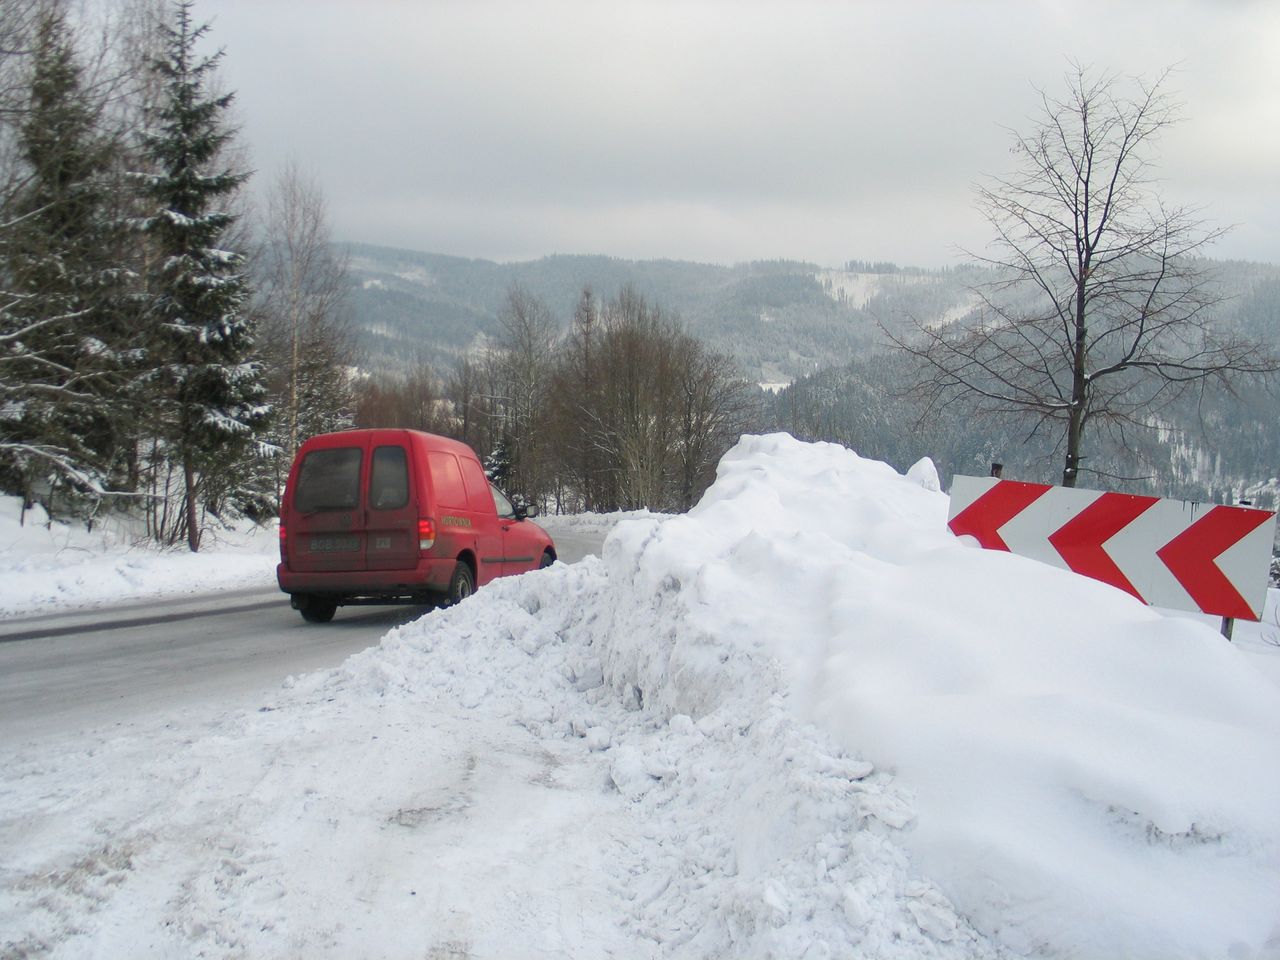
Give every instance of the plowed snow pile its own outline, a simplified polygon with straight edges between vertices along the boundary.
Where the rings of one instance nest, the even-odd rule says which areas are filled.
[[[296,680],[262,713],[222,717],[199,729],[162,726],[117,738],[99,732],[57,754],[18,745],[0,751],[0,928],[15,955],[102,956],[556,957],[1241,958],[1280,956],[1280,689],[1210,627],[1150,610],[1120,591],[1021,558],[979,550],[945,531],[947,501],[927,460],[904,476],[838,447],[775,436],[746,438],[722,460],[716,485],[688,516],[623,519],[597,558],[493,584],[465,603],[399,629],[334,672]]]

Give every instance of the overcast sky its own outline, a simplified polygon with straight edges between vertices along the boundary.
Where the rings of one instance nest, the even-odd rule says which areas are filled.
[[[1202,206],[1215,223],[1238,225],[1213,254],[1280,263],[1280,4],[1271,0],[1012,0],[1008,2],[674,2],[519,2],[399,0],[197,0],[196,17],[213,21],[210,42],[226,49],[221,78],[233,90],[260,188],[292,156],[326,191],[335,238],[496,260],[527,259],[553,253],[598,253],[627,258],[677,258],[722,263],[774,258],[802,259],[833,266],[854,258],[934,267],[957,263],[961,247],[980,249],[990,233],[973,208],[975,182],[1011,169],[1009,127],[1028,130],[1037,105],[1036,85],[1060,93],[1071,58],[1093,68],[1152,77],[1178,64],[1169,86],[1185,104],[1185,121],[1160,142],[1165,199]]]

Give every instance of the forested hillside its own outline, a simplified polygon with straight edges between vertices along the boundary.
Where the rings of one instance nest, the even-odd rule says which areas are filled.
[[[762,399],[757,429],[784,429],[802,438],[833,440],[904,469],[921,456],[933,456],[946,481],[953,473],[986,474],[993,462],[1004,463],[1007,477],[1053,481],[1059,436],[1022,423],[975,418],[963,403],[928,413],[908,391],[914,374],[906,358],[888,344],[881,327],[900,332],[911,322],[964,324],[979,303],[973,289],[990,280],[990,271],[976,265],[935,271],[852,261],[837,271],[797,262],[752,263],[730,267],[669,261],[634,262],[602,257],[554,256],[526,263],[499,264],[353,244],[350,249],[354,316],[370,367],[394,369],[415,360],[443,369],[499,332],[498,311],[513,284],[535,294],[566,322],[585,284],[605,293],[628,285],[683,320],[688,330],[712,347],[732,355],[747,378],[772,388]],[[1280,398],[1270,380],[1257,380],[1234,394],[1208,385],[1152,419],[1152,429],[1128,431],[1122,443],[1103,444],[1087,465],[1086,484],[1216,501],[1253,497],[1261,506],[1274,502],[1274,479],[1280,469]],[[1280,338],[1280,267],[1246,262],[1210,262],[1225,299],[1215,310],[1214,323],[1272,343]]]
[[[585,285],[604,295],[628,285],[681,320],[689,331],[713,348],[731,353],[749,379],[776,385],[863,353],[880,340],[876,322],[905,316],[950,317],[972,305],[966,286],[978,270],[909,271],[886,265],[849,264],[847,270],[827,270],[814,265],[790,261],[757,262],[730,267],[674,261],[630,261],[598,256],[554,256],[523,263],[501,264],[362,245],[349,245],[353,313],[370,366],[394,368],[414,360],[442,367],[498,332],[498,312],[513,285],[527,290],[567,320]]]
[[[903,469],[922,456],[933,457],[945,480],[956,473],[985,475],[994,463],[1002,463],[1006,477],[1056,483],[1061,461],[1061,433],[1030,418],[975,417],[971,404],[960,401],[929,408],[910,388],[918,374],[908,357],[882,343],[796,380],[791,387],[768,399],[771,423],[802,438],[835,440]],[[1228,389],[1214,380],[1198,384],[1166,409],[1155,411],[1114,437],[1098,436],[1082,469],[1083,486],[1218,502],[1253,501],[1256,505],[1275,508],[1280,455],[1280,394],[1274,377],[1256,377]],[[1215,307],[1211,323],[1217,328],[1274,344],[1280,337],[1280,269],[1269,265],[1225,262],[1206,265],[1218,279],[1224,300]],[[949,316],[944,302],[939,312],[914,314],[923,323],[967,323],[977,315]],[[911,308],[887,308],[877,317],[887,328],[902,321]],[[875,302],[883,310],[888,297]]]

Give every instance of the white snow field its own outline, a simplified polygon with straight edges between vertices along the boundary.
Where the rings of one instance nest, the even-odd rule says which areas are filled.
[[[273,584],[279,555],[276,528],[259,528],[247,522],[206,534],[202,552],[193,554],[184,546],[164,551],[144,544],[142,529],[111,515],[90,532],[82,526],[51,522],[41,507],[34,507],[22,518],[19,498],[0,495],[0,617],[49,613],[70,608],[87,608],[116,602],[204,592],[215,589]]]
[[[755,958],[1280,958],[1280,712],[1273,591],[1266,623],[1223,640],[1212,623],[1150,610],[1121,591],[1012,555],[984,551],[946,532],[947,499],[928,460],[903,475],[842,448],[776,436],[746,437],[723,459],[715,485],[689,515],[622,519],[597,557],[495,583],[456,608],[430,613],[330,672],[290,679],[261,709],[87,731],[72,741],[0,745],[0,955],[16,957]]]

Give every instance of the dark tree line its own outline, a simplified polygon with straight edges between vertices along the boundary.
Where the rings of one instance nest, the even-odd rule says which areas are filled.
[[[758,420],[757,389],[743,380],[730,356],[712,351],[632,288],[624,288],[615,299],[598,305],[589,289],[582,292],[565,349],[549,380],[546,435],[555,439],[553,490],[544,482],[540,495],[576,496],[583,509],[602,510],[641,508],[688,510],[711,483],[720,456]]]
[[[400,381],[376,380],[362,386],[355,420],[362,426],[409,426],[457,436],[479,450],[493,479],[527,501],[558,511],[608,511],[622,509],[684,510],[693,505],[713,480],[717,460],[747,430],[759,423],[758,389],[741,378],[733,361],[686,333],[680,322],[631,288],[623,288],[615,298],[601,303],[589,288],[583,290],[567,330],[544,303],[518,287],[511,290],[500,316],[503,333],[482,358],[462,361],[447,377],[438,378],[424,368]]]
[[[191,0],[169,4],[146,0],[122,3],[100,42],[86,44],[82,8],[59,0],[0,0],[0,490],[43,502],[52,513],[85,515],[120,503],[142,505],[151,537],[166,543],[184,542],[194,551],[211,516],[271,513],[279,484],[278,453],[292,451],[301,428],[342,426],[350,420],[350,350],[340,320],[341,263],[333,259],[320,199],[290,170],[275,190],[262,243],[255,243],[241,204],[249,172],[236,147],[231,95],[218,89],[219,50],[206,54],[208,26],[195,22]],[[312,410],[337,411],[329,417],[300,414]]]

